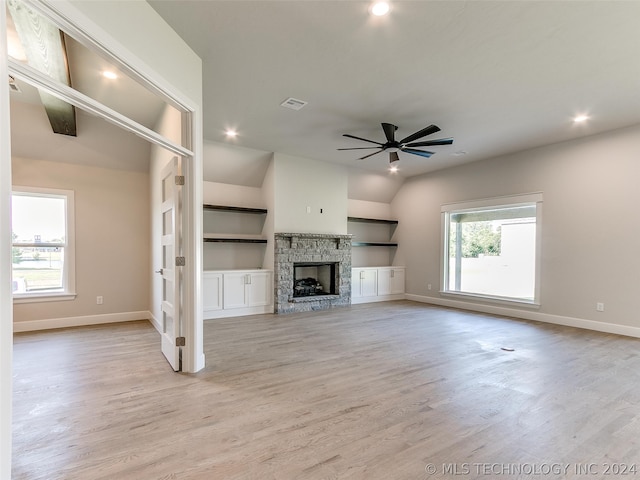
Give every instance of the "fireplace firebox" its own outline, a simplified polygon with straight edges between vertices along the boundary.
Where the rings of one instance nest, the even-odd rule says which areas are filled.
[[[336,288],[336,263],[301,262],[303,263],[293,263],[294,270],[293,283],[293,297],[302,297],[328,295],[337,295]]]

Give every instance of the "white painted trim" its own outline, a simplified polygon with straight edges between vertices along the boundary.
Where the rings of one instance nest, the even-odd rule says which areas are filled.
[[[388,295],[375,296],[365,297],[360,297],[352,298],[351,305],[369,303],[388,301],[399,300],[405,299],[405,294],[390,294]]]
[[[472,210],[490,207],[498,206],[501,208],[506,208],[510,206],[515,206],[528,203],[538,203],[543,201],[543,196],[542,192],[536,192],[532,193],[501,196],[489,198],[485,198],[476,200],[449,203],[441,205],[441,211],[442,213],[454,211],[458,212],[468,210]]]
[[[534,192],[523,194],[502,196],[469,201],[445,204],[441,206],[441,225],[440,294],[476,295],[491,300],[505,301],[510,300],[516,302],[529,303],[534,306],[540,306],[541,267],[542,251],[542,224],[543,192]],[[450,278],[450,257],[449,253],[450,225],[450,216],[454,213],[458,213],[467,211],[471,212],[495,207],[501,209],[520,206],[530,204],[535,204],[536,210],[535,268],[534,275],[534,299],[530,303],[517,298],[499,297],[455,290],[449,290]]]
[[[124,322],[150,319],[151,315],[150,311],[140,311],[136,312],[125,312],[108,314],[92,315],[72,317],[46,319],[14,322],[14,332],[24,332],[44,330],[72,327]]]
[[[46,76],[31,66],[9,59],[10,73],[19,79],[37,88],[42,89],[56,97],[125,130],[181,156],[190,157],[194,154],[189,150],[177,144],[139,123],[125,116],[72,88]]]
[[[14,303],[23,303],[53,301],[72,300],[76,298],[76,274],[75,261],[76,257],[75,242],[75,193],[73,190],[42,187],[12,185],[12,195],[22,195],[26,196],[50,198],[55,197],[64,199],[65,217],[65,242],[58,245],[64,249],[63,262],[62,292],[49,291],[36,292],[14,295]],[[44,246],[54,246],[49,243]]]
[[[439,291],[440,295],[445,296],[449,296],[452,298],[460,298],[472,301],[484,301],[498,304],[516,306],[527,308],[533,308],[535,309],[540,308],[540,304],[530,300],[495,296],[453,291]]]
[[[64,293],[44,293],[18,294],[14,294],[13,299],[13,304],[38,303],[48,302],[67,301],[75,300],[78,295],[74,292]]]
[[[159,320],[155,317],[151,311],[149,311],[149,316],[148,320],[156,330],[157,332],[161,334],[162,332],[162,326]]]
[[[11,479],[12,436],[12,381],[13,335],[13,312],[11,272],[12,268],[11,257],[11,184],[12,180],[11,167],[10,103],[9,90],[4,83],[0,90],[0,248],[0,479]],[[5,42],[6,34],[6,0],[0,0],[0,36],[3,40],[0,50],[0,79],[5,82],[8,77],[7,51]]]
[[[496,315],[512,317],[535,321],[584,329],[633,337],[640,338],[640,328],[618,324],[614,324],[578,318],[548,314],[529,310],[521,310],[513,308],[452,300],[411,294],[406,294],[407,300],[453,308],[467,310]]]

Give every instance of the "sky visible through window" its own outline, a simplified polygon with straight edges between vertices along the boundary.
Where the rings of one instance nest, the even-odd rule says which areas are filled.
[[[41,242],[62,241],[65,236],[65,199],[61,198],[14,194],[12,198],[12,232],[17,235],[16,242],[33,242],[39,234]]]

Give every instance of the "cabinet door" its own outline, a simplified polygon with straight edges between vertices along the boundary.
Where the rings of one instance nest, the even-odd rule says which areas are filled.
[[[249,284],[247,285],[248,293],[248,306],[265,306],[271,304],[272,287],[271,286],[271,276],[270,272],[258,272],[249,274],[248,277]]]
[[[242,308],[248,306],[247,290],[246,286],[247,282],[247,273],[225,273],[223,276],[223,285],[224,309]]]
[[[361,287],[362,281],[360,272],[363,270],[359,269],[352,269],[351,292],[352,298],[359,298],[362,296]]]
[[[203,304],[204,318],[207,318],[207,312],[217,311],[222,309],[222,273],[207,273],[206,271],[203,275]]]
[[[405,291],[405,270],[403,269],[393,268],[395,269],[391,269],[390,290],[390,294],[403,294]]]
[[[377,269],[363,269],[360,274],[361,282],[361,297],[373,297],[377,296],[378,289],[377,278],[378,280]]]
[[[380,268],[377,270],[378,278],[378,282],[377,295],[388,295],[392,293],[392,278],[394,271],[390,268]]]

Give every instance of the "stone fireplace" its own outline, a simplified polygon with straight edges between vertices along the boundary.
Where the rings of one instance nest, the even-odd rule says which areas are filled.
[[[328,309],[340,306],[347,306],[351,304],[351,235],[284,233],[275,233],[275,263],[274,267],[275,313],[286,313]]]

